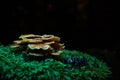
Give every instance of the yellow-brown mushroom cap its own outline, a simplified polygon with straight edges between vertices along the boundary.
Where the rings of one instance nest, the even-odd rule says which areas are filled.
[[[32,50],[38,49],[36,50],[42,49],[43,50],[47,50],[51,48],[50,45],[42,44],[28,44],[28,48]]]
[[[33,38],[39,38],[41,36],[39,35],[29,34],[25,34],[23,35],[22,35],[18,38],[20,39]]]

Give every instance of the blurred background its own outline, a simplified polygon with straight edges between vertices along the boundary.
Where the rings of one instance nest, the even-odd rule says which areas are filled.
[[[34,34],[53,34],[61,37],[64,42],[65,43],[66,43],[67,48],[72,49],[77,49],[96,48],[103,48],[116,49],[117,45],[118,47],[116,40],[115,41],[113,37],[114,37],[112,25],[111,12],[111,6],[107,3],[101,1],[89,0],[42,0],[27,1],[21,0],[13,0],[11,1],[3,1],[3,5],[2,7],[3,11],[1,10],[2,15],[1,16],[1,29],[0,36],[2,36],[0,40],[4,43],[9,42],[9,41],[14,39],[20,35],[23,34],[33,33]]]
[[[7,1],[2,1],[1,14],[1,22],[0,27],[1,25],[0,38],[0,42],[3,44],[11,44],[12,41],[16,39],[22,34],[28,34],[30,33],[43,35],[44,34],[51,34],[62,37],[61,38],[61,42],[65,43],[66,49],[74,50],[72,49],[88,52],[89,54],[97,56],[103,59],[107,62],[108,62],[108,65],[112,66],[113,75],[112,79],[113,78],[116,80],[119,78],[119,72],[116,72],[118,68],[119,67],[120,67],[118,62],[120,54],[119,47],[120,43],[118,37],[119,30],[115,29],[112,24],[113,23],[112,18],[112,5],[111,7],[112,2],[109,1],[109,3],[106,1],[86,0],[34,0],[30,1],[20,0],[12,0]]]

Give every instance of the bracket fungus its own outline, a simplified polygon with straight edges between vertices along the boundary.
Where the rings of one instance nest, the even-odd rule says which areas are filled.
[[[17,48],[19,49],[23,49],[22,50],[27,52],[27,54],[37,56],[43,56],[52,55],[56,56],[61,54],[62,50],[65,48],[64,44],[60,44],[59,41],[60,41],[60,37],[52,35],[42,35],[28,34],[24,34],[26,35],[22,35],[18,38],[20,39],[18,40],[13,41],[13,44],[10,46],[15,49]]]

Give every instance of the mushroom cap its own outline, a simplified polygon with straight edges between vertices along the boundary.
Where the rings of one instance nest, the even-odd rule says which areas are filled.
[[[12,42],[15,44],[21,44],[22,42],[22,40],[16,40]]]
[[[19,38],[19,39],[32,38],[36,38],[40,37],[40,35],[28,34],[23,34],[25,35],[21,35]]]
[[[53,41],[49,42],[45,42],[42,44],[50,45],[56,43]]]
[[[32,50],[38,49],[36,50],[42,49],[43,50],[47,50],[51,48],[50,45],[42,44],[28,44],[28,48]]]
[[[45,35],[41,36],[42,38],[42,40],[47,41],[52,41],[59,42],[60,40],[60,38],[56,36],[52,35]]]
[[[22,46],[16,44],[12,44],[11,47],[14,48],[18,48]]]
[[[36,38],[32,39],[24,39],[23,38],[22,43],[38,43],[42,42],[42,39],[40,38]]]
[[[51,53],[51,55],[55,55],[56,56],[61,54],[62,52],[63,51],[59,51],[57,52]]]
[[[63,50],[65,48],[64,44],[56,43],[55,44],[51,44],[51,47],[55,50]]]
[[[24,38],[23,40],[16,40],[12,42],[15,44],[19,44],[32,43],[38,43],[42,42],[42,39],[40,38],[29,39],[25,38],[27,39]]]

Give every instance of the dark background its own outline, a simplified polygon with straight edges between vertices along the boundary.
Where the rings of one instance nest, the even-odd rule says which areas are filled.
[[[83,51],[90,53],[91,53],[95,50],[99,50],[95,53],[92,55],[97,55],[99,51],[100,50],[106,54],[108,54],[108,59],[103,58],[112,68],[113,75],[111,80],[119,80],[119,71],[118,73],[119,64],[118,62],[120,53],[119,48],[120,43],[118,37],[119,32],[118,31],[113,25],[112,14],[112,2],[108,1],[84,0],[36,0],[32,1],[18,0],[11,0],[9,1],[3,1],[2,4],[1,11],[0,38],[0,42],[3,44],[8,45],[6,44],[11,44],[13,40],[18,39],[18,37],[22,34],[28,34],[30,33],[43,35],[41,34],[51,34],[62,37],[61,38],[61,42],[65,43],[66,48],[69,49],[74,50],[72,49]]]
[[[72,49],[77,49],[98,48],[117,49],[119,41],[115,36],[114,30],[112,26],[112,17],[111,4],[104,1],[86,0],[38,0],[31,1],[17,0],[18,1],[14,0],[5,2],[3,2],[1,13],[1,28],[0,37],[1,35],[0,41],[3,43],[8,43],[15,39],[22,34],[26,34],[30,33],[37,34],[53,34],[61,37],[64,43],[66,43],[67,48]]]

